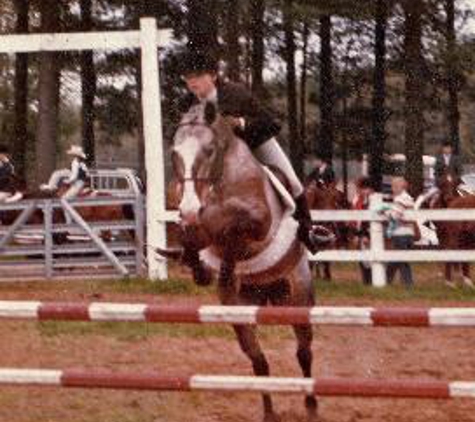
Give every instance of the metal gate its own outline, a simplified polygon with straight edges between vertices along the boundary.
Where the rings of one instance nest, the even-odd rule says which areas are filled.
[[[103,278],[112,278],[144,275],[146,270],[144,256],[144,229],[145,225],[144,196],[140,194],[119,197],[87,198],[73,200],[55,199],[27,200],[12,204],[0,204],[0,220],[9,220],[9,224],[0,225],[0,281],[26,281],[38,279]],[[91,219],[85,222],[82,209],[93,207],[97,210],[114,207],[124,212],[120,220]],[[70,222],[65,220],[66,214]]]

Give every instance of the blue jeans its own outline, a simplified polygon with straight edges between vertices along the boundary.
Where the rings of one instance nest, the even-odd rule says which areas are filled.
[[[387,265],[387,278],[388,284],[391,284],[397,271],[399,270],[402,280],[407,287],[411,287],[413,283],[412,271],[410,265],[406,262],[392,262]],[[413,236],[394,236],[391,240],[392,245],[395,250],[407,250],[412,249],[413,244],[414,240]]]

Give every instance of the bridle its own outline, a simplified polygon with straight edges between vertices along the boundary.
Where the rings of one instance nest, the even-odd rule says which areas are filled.
[[[222,174],[217,177],[210,176],[204,177],[193,176],[189,177],[175,177],[177,181],[182,184],[186,182],[192,182],[196,185],[201,183],[209,186],[209,192],[215,191],[219,187],[223,179]],[[211,131],[214,137],[216,137],[217,133],[214,127],[204,122],[198,121],[198,115],[193,119],[188,121],[182,122],[178,124],[175,133],[183,127],[203,127]]]

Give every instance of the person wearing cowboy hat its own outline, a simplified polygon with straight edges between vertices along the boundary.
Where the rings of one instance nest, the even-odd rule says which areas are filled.
[[[298,237],[313,254],[319,250],[319,242],[313,234],[311,218],[303,186],[295,172],[290,161],[278,142],[276,138],[281,129],[281,125],[274,117],[272,113],[257,100],[245,86],[232,82],[223,81],[218,78],[218,63],[215,57],[195,51],[188,51],[180,60],[180,72],[190,94],[181,105],[181,112],[186,113],[194,112],[194,108],[206,111],[206,105],[210,103],[215,105],[219,113],[234,118],[234,133],[245,142],[259,161],[268,167],[276,167],[285,174],[290,185],[290,189],[296,205],[295,219],[299,222]]]
[[[72,145],[66,153],[74,158],[71,163],[71,168],[69,178],[64,182],[69,185],[69,187],[62,197],[68,199],[75,198],[81,191],[84,187],[87,181],[88,175],[88,169],[85,161],[87,157],[83,150],[83,148],[77,145]]]

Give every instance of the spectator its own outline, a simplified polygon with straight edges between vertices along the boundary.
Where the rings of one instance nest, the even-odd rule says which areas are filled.
[[[370,179],[366,177],[363,177],[356,181],[356,194],[351,204],[353,210],[365,210],[369,208],[369,197],[374,191],[372,187]],[[357,239],[357,245],[360,250],[365,250],[369,248],[370,244],[370,239],[369,222],[357,221],[354,226]],[[368,262],[359,262],[359,263],[363,284],[368,285],[372,285],[372,277],[371,268]]]
[[[326,160],[320,156],[316,156],[312,161],[313,170],[310,174],[307,179],[307,184],[314,182],[318,185],[328,186],[334,184],[335,180],[335,175],[332,167],[330,163]]]
[[[0,145],[0,202],[4,201],[11,197],[14,192],[12,191],[13,187],[11,183],[11,178],[14,174],[14,169],[13,165],[10,160],[8,148],[4,145]]]
[[[441,148],[441,153],[437,155],[436,159],[435,168],[434,167],[436,182],[443,176],[447,174],[452,176],[457,180],[461,178],[462,172],[462,168],[460,160],[458,156],[453,153],[453,148],[451,142],[444,142]]]
[[[414,208],[414,200],[407,191],[407,181],[401,177],[394,177],[391,184],[393,195],[393,201],[392,206],[385,211],[385,215],[389,218],[389,223],[387,229],[387,236],[391,241],[392,249],[399,250],[408,250],[412,248],[414,243],[415,231],[414,223],[411,221],[404,221],[404,211]],[[391,284],[398,269],[402,279],[406,287],[413,287],[413,279],[411,267],[407,262],[390,262],[387,267],[387,276],[388,284]]]

